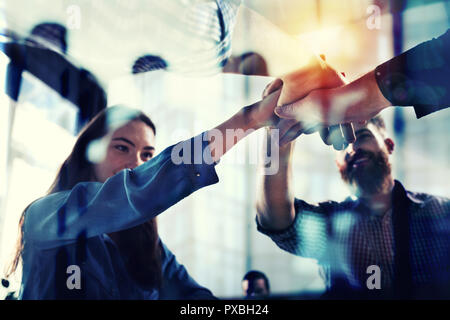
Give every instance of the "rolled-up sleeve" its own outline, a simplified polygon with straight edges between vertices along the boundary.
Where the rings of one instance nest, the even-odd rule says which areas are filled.
[[[423,43],[380,65],[375,70],[375,76],[380,90],[386,99],[396,106],[414,106],[417,118],[419,118],[433,112],[450,106],[450,83],[449,79],[450,71],[450,28],[447,32],[439,37]]]
[[[55,193],[38,200],[29,207],[25,214],[24,235],[26,242],[31,240],[34,245],[46,248],[50,248],[71,243],[81,236],[88,238],[102,234],[130,228],[143,223],[156,216],[187,196],[199,189],[218,182],[218,177],[215,170],[216,163],[212,161],[208,144],[204,133],[191,139],[165,149],[157,156],[133,170],[126,169],[109,178],[105,183],[89,182],[80,182],[71,190]],[[181,163],[172,149],[178,148],[179,154],[184,156]]]
[[[328,247],[328,215],[326,210],[320,205],[313,205],[299,199],[295,199],[295,209],[296,213],[294,221],[289,227],[284,230],[276,231],[265,229],[256,218],[257,227],[258,231],[270,237],[276,244],[280,248],[290,253],[307,258],[312,258],[321,261],[325,258]]]

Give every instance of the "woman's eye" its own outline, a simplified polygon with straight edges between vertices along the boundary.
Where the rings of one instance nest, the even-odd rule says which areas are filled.
[[[144,153],[142,155],[144,159],[151,159],[153,156],[153,154],[148,152]]]
[[[115,148],[116,149],[122,152],[128,152],[128,147],[121,145],[116,145]]]

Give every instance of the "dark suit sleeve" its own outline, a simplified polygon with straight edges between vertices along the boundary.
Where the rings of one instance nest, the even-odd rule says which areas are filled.
[[[178,263],[174,254],[160,241],[162,257],[162,274],[163,278],[162,287],[160,293],[160,300],[213,300],[217,299],[211,292],[211,291],[199,285],[188,273],[184,266]]]
[[[376,79],[379,87],[385,98],[391,102],[394,106],[414,106],[417,118],[420,118],[433,112],[446,108],[450,106],[450,28],[446,33],[437,38],[424,42],[396,57],[378,66],[375,70]]]

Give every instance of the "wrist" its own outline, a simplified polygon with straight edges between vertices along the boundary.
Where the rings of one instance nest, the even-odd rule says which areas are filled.
[[[296,140],[293,140],[287,143],[282,146],[279,145],[281,138],[279,134],[279,128],[275,127],[266,126],[265,129],[266,129],[267,143],[271,145],[272,144],[276,144],[277,150],[279,151],[280,159],[281,157],[285,158],[289,158],[291,154],[293,151],[295,143]],[[277,139],[276,141],[272,141],[273,139]],[[278,133],[277,134],[274,132],[278,131]]]
[[[264,99],[253,104],[242,108],[238,114],[238,116],[242,117],[242,125],[246,130],[250,129],[257,130],[263,127],[269,126],[274,124],[274,122],[277,117],[274,112],[275,108],[281,92],[281,89],[279,89],[266,96]]]
[[[256,103],[251,105],[243,107],[238,113],[237,116],[241,119],[242,127],[245,130],[252,129],[256,130],[262,127],[263,127],[261,123],[259,123],[257,115],[258,103]]]
[[[385,99],[379,88],[375,78],[374,71],[370,72],[347,85],[334,89],[336,94],[333,95],[334,100],[351,100],[346,109],[344,118],[345,122],[350,122],[367,121],[387,107],[391,105],[390,102]]]
[[[373,70],[367,74],[368,82],[369,94],[370,100],[367,104],[371,106],[370,111],[371,116],[376,115],[384,109],[392,105],[384,96],[381,91],[376,80],[375,71]]]

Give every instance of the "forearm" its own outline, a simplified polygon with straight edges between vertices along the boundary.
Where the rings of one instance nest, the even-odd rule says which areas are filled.
[[[279,148],[279,157],[270,156],[271,161],[278,161],[278,169],[277,173],[273,175],[263,174],[260,179],[259,193],[257,203],[257,213],[260,224],[266,228],[273,230],[282,230],[286,228],[291,224],[295,217],[294,203],[294,199],[292,191],[292,155],[294,146],[293,142]],[[272,142],[268,131],[266,145],[268,149]],[[268,153],[264,151],[264,156]],[[275,164],[271,163],[271,167]]]
[[[52,194],[35,201],[27,210],[25,217],[24,234],[36,246],[47,249],[76,242],[80,234],[84,234],[87,238],[131,228],[155,217],[182,199],[199,189],[218,182],[218,178],[213,164],[195,163],[195,148],[189,147],[197,141],[202,141],[202,134],[186,141],[167,148],[150,160],[132,170],[123,170],[108,179],[105,183],[91,182],[81,182],[70,190]],[[207,151],[206,142],[202,148]],[[184,150],[184,157],[178,155]]]
[[[379,88],[375,76],[375,71],[373,70],[347,85],[330,90],[335,92],[333,96],[333,104],[336,108],[336,111],[341,109],[340,102],[346,103],[344,116],[345,122],[355,122],[363,120],[368,120],[386,108],[393,104],[385,98]]]
[[[214,161],[218,161],[221,157],[241,140],[253,132],[267,125],[271,124],[271,119],[274,117],[273,110],[277,102],[280,93],[279,89],[262,100],[249,106],[243,108],[228,120],[208,131],[208,139],[212,157]]]
[[[352,122],[370,119],[388,106],[415,106],[417,118],[430,113],[450,106],[450,85],[447,79],[450,72],[450,31],[448,30],[445,34],[436,39],[425,42],[387,61],[362,77],[344,86],[326,91],[322,104],[330,106],[332,108],[324,108],[326,112],[335,112],[333,121]]]

